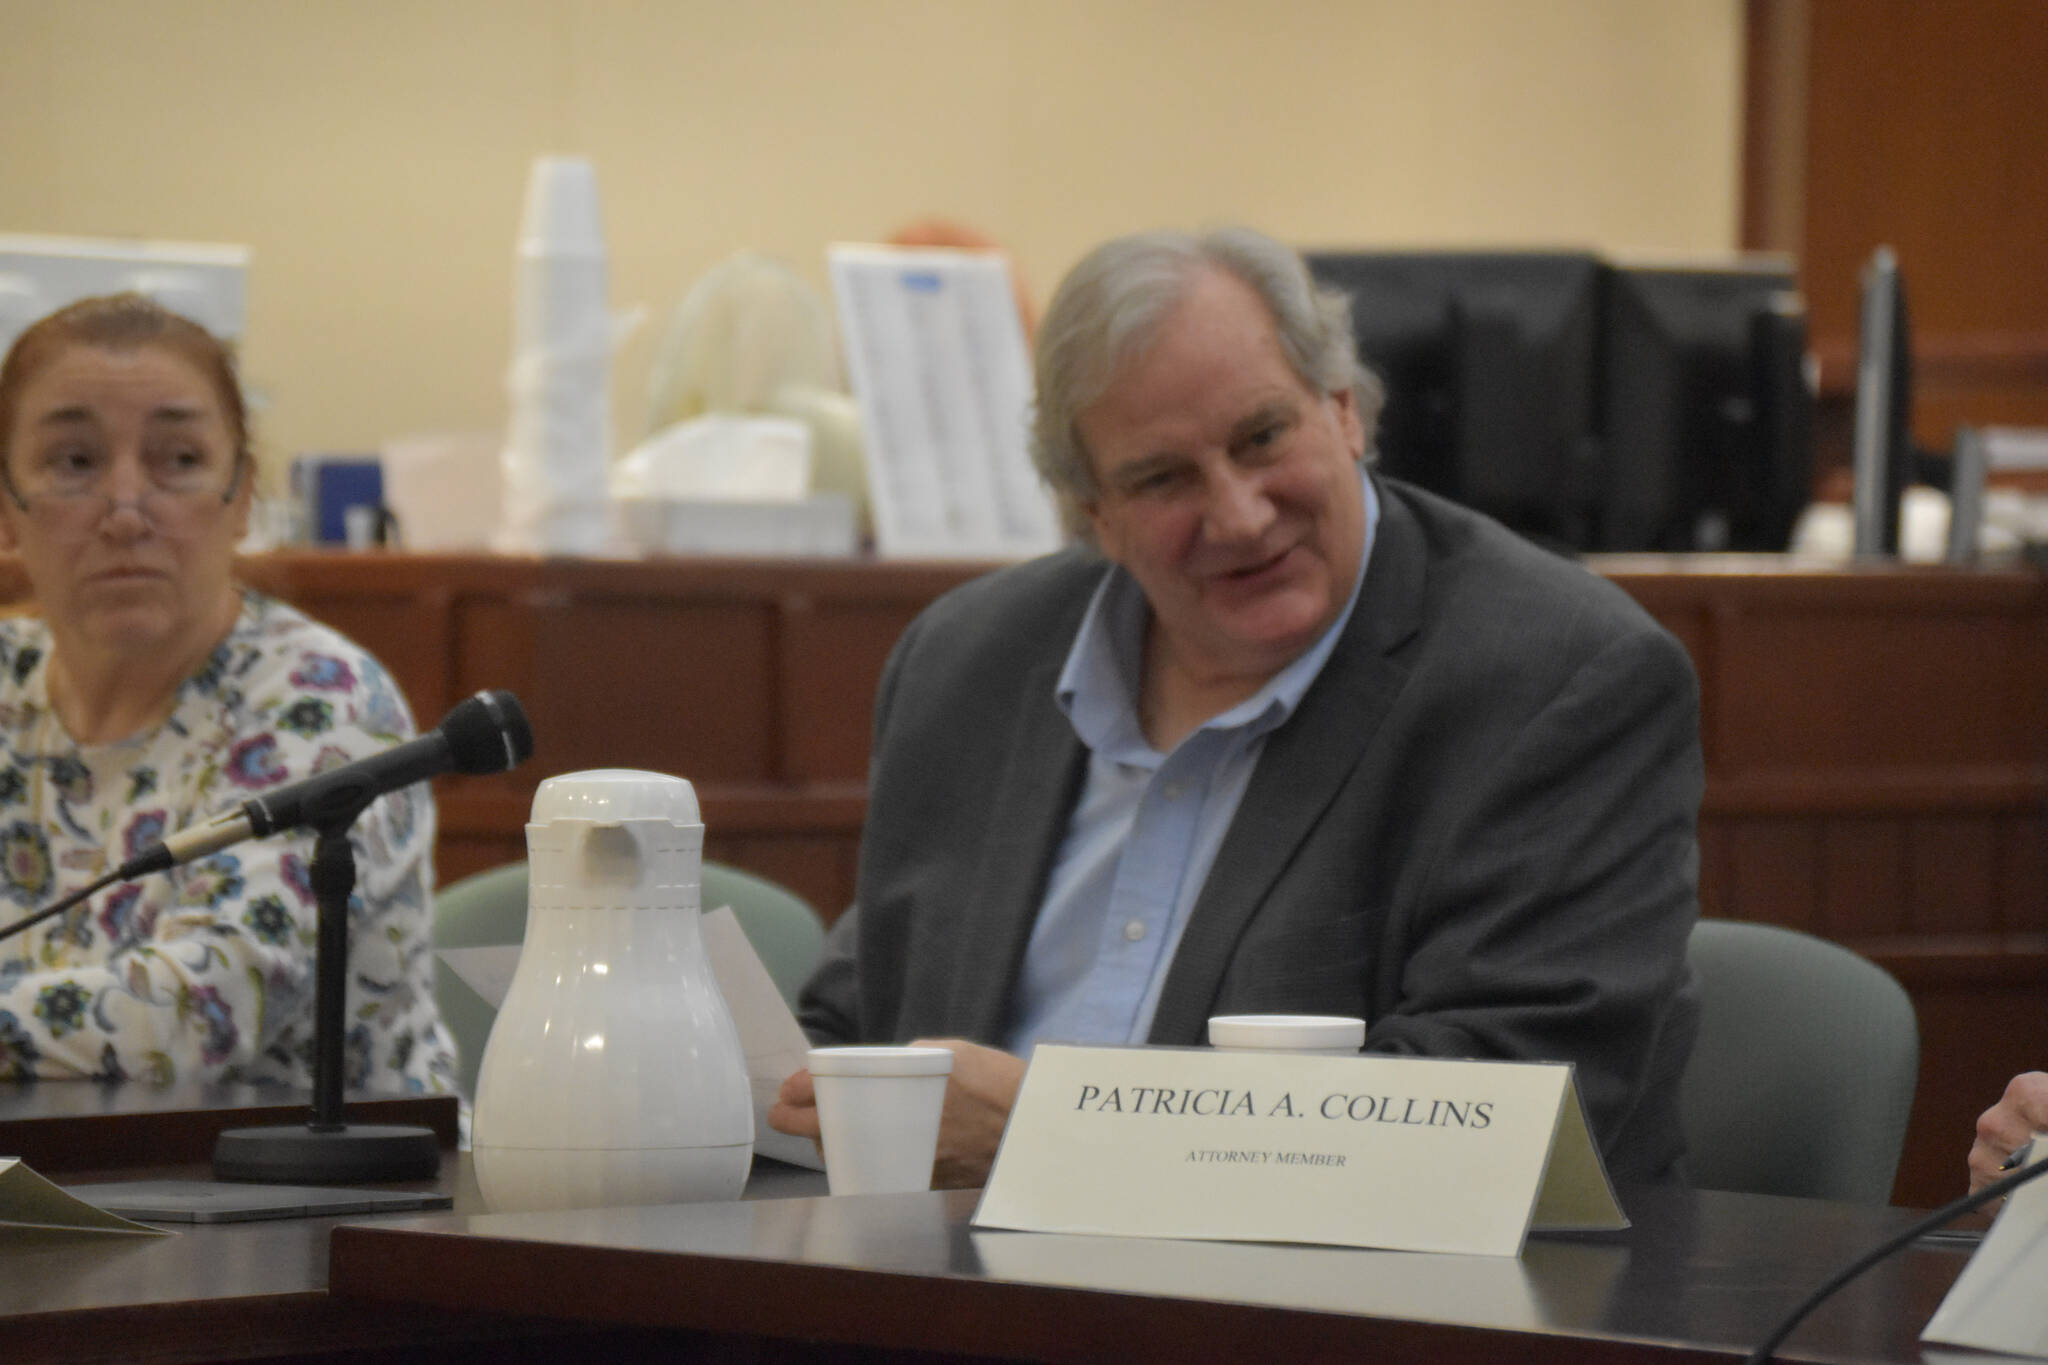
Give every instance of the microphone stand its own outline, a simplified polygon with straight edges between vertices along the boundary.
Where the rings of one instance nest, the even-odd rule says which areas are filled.
[[[348,906],[356,884],[355,860],[347,832],[367,802],[319,824],[309,876],[317,902],[316,980],[312,1110],[307,1124],[227,1129],[220,1133],[213,1154],[213,1173],[222,1180],[302,1184],[338,1184],[431,1179],[439,1174],[440,1152],[436,1136],[429,1128],[399,1125],[348,1124],[342,1114],[348,966]]]

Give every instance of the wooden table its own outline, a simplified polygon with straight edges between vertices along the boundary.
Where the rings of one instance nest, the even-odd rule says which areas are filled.
[[[1799,1297],[1843,1261],[1912,1218],[1906,1211],[1705,1192],[1624,1189],[1634,1228],[1618,1235],[1533,1238],[1521,1259],[1443,1257],[1335,1249],[1036,1235],[972,1230],[973,1192],[826,1199],[818,1174],[764,1163],[740,1203],[527,1214],[486,1214],[464,1157],[449,1148],[437,1186],[454,1194],[455,1213],[192,1226],[159,1240],[0,1230],[0,1362],[269,1360],[495,1362],[845,1359],[922,1355],[1142,1360],[1383,1358],[1408,1360],[1687,1361],[1736,1358]],[[70,1181],[200,1175],[204,1168],[174,1157],[211,1125],[295,1120],[303,1101],[260,1092],[46,1083],[0,1088],[0,1153],[33,1149]],[[1916,1247],[1853,1286],[1795,1337],[1791,1359],[1921,1361],[1915,1337],[1965,1261],[1957,1250]],[[100,1153],[107,1166],[76,1167],[65,1154]]]
[[[329,1238],[342,1219],[318,1218],[183,1227],[170,1237],[145,1239],[84,1234],[36,1233],[0,1228],[0,1359],[9,1365],[286,1360],[316,1358],[331,1365],[401,1362],[557,1362],[590,1359],[620,1365],[674,1358],[674,1334],[534,1317],[532,1304],[513,1310],[454,1309],[338,1299],[327,1294]],[[817,1190],[823,1178],[775,1166],[750,1185],[749,1197],[771,1197],[781,1189]],[[466,1158],[450,1154],[438,1186],[454,1193],[457,1208],[476,1207]],[[80,1179],[204,1177],[202,1168],[132,1167],[80,1175]]]
[[[600,1358],[611,1365],[672,1357],[673,1337],[630,1328],[615,1330],[516,1313],[337,1301],[326,1293],[329,1235],[344,1219],[319,1218],[180,1227],[172,1237],[138,1238],[0,1228],[0,1361],[7,1365],[303,1359],[313,1355],[326,1362],[549,1362]],[[212,1134],[225,1125],[296,1122],[304,1117],[306,1099],[247,1087],[112,1085],[42,1082],[28,1085],[0,1084],[0,1155],[22,1155],[41,1173],[69,1183],[116,1179],[203,1178]],[[460,1211],[481,1209],[467,1157],[454,1151],[455,1105],[451,1097],[350,1102],[350,1115],[370,1121],[424,1123],[445,1137],[441,1178],[400,1187],[446,1189]],[[822,1192],[823,1176],[766,1162],[748,1186],[749,1199]]]
[[[209,1161],[216,1136],[225,1128],[305,1122],[310,1113],[311,1094],[250,1085],[180,1083],[168,1086],[60,1080],[21,1083],[0,1081],[0,1156],[18,1156],[45,1177],[137,1165],[202,1165]],[[354,1122],[419,1126],[432,1129],[443,1147],[452,1151],[457,1141],[458,1111],[455,1096],[345,1097],[344,1118]]]
[[[968,1226],[977,1194],[958,1192],[537,1214],[408,1216],[336,1228],[330,1260],[330,1291],[339,1298],[399,1306],[557,1314],[590,1323],[673,1331],[676,1350],[714,1343],[777,1360],[935,1352],[976,1358],[1193,1361],[1354,1359],[1517,1362],[1720,1361],[1743,1354],[1798,1299],[1850,1256],[1911,1220],[1905,1211],[1704,1191],[1624,1191],[1635,1227],[1619,1235],[1532,1238],[1520,1260],[983,1231]],[[1854,1284],[1795,1335],[1787,1359],[1876,1362],[1942,1359],[1919,1351],[1916,1336],[1965,1261],[1956,1250],[1913,1248]]]

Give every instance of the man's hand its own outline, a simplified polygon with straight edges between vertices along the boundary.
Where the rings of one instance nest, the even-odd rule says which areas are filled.
[[[766,1116],[770,1126],[784,1133],[818,1142],[821,1137],[814,1083],[809,1070],[798,1070],[786,1079],[779,1088],[776,1101]]]
[[[980,1186],[986,1179],[1024,1074],[1025,1062],[1013,1055],[958,1039],[919,1040],[912,1045],[942,1047],[954,1053],[954,1067],[947,1084],[933,1178],[934,1188],[968,1188]],[[766,1120],[777,1131],[818,1141],[820,1132],[814,1085],[810,1072],[799,1070],[784,1081]]]
[[[954,1053],[954,1066],[946,1088],[933,1181],[934,1188],[975,1188],[985,1182],[1023,1078],[1026,1062],[1011,1054],[958,1039],[919,1039],[913,1045],[945,1048]]]
[[[2031,1139],[2036,1132],[2048,1132],[2048,1073],[2034,1072],[2016,1076],[2008,1085],[2000,1102],[1980,1115],[1976,1127],[1977,1136],[1968,1158],[1972,1192],[2000,1177],[2000,1166],[2014,1150]]]

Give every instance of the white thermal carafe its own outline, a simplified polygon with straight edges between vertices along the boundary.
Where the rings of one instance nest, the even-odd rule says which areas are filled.
[[[754,1134],[749,1082],[741,1043],[706,956],[700,925],[703,828],[694,789],[684,779],[634,770],[595,770],[550,778],[537,791],[527,832],[530,883],[528,920],[515,976],[484,1051],[473,1115],[473,1160],[481,1195],[493,1211],[669,1203],[737,1198],[750,1168]]]

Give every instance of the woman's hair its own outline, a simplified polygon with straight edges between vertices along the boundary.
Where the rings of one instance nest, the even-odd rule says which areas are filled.
[[[1298,378],[1317,392],[1351,391],[1369,444],[1383,401],[1383,385],[1358,361],[1346,295],[1315,285],[1295,250],[1246,228],[1223,228],[1199,235],[1167,231],[1138,234],[1105,243],[1076,265],[1059,287],[1039,331],[1036,346],[1037,393],[1031,444],[1034,464],[1057,498],[1067,531],[1088,541],[1093,536],[1084,507],[1097,496],[1092,467],[1078,431],[1079,415],[1107,391],[1119,366],[1151,346],[1159,329],[1205,270],[1220,270],[1240,280],[1260,297],[1273,317],[1282,351]]]
[[[135,292],[79,300],[41,319],[20,334],[0,365],[0,468],[10,457],[9,442],[21,395],[31,380],[65,351],[77,345],[120,351],[156,347],[172,353],[193,366],[212,384],[232,437],[237,465],[250,457],[250,437],[246,409],[231,349],[203,327]]]

